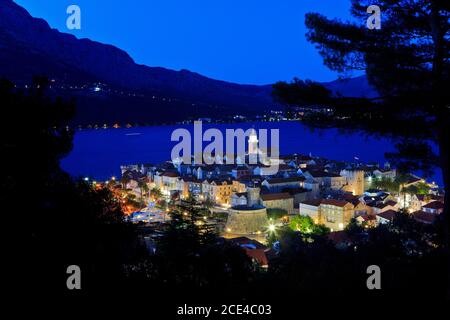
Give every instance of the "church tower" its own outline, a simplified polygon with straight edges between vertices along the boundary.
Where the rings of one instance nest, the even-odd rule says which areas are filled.
[[[248,143],[248,147],[249,163],[251,164],[255,164],[257,163],[258,155],[258,139],[257,135],[256,130],[252,128],[250,133],[249,136]]]

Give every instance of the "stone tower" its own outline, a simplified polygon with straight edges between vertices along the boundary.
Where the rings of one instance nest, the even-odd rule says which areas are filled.
[[[267,211],[265,207],[260,204],[260,189],[256,187],[247,187],[247,205],[243,206],[236,206],[229,209],[229,213],[226,225],[226,230],[228,233],[239,234],[251,234],[257,232],[261,232],[266,229],[268,224]]]
[[[255,207],[260,205],[260,189],[256,187],[248,187],[247,190],[247,205],[250,207]]]
[[[346,169],[341,171],[340,175],[346,177],[346,179],[347,185],[343,188],[347,191],[350,192],[354,195],[362,195],[364,192],[364,171],[359,169]]]

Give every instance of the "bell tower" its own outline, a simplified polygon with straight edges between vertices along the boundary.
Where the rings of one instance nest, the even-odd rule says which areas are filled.
[[[249,135],[248,144],[248,150],[249,160],[250,164],[255,164],[257,163],[258,151],[258,139],[257,135],[256,130],[252,128]]]

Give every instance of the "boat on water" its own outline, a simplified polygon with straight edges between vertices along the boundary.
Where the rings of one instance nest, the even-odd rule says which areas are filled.
[[[127,133],[124,135],[129,136],[135,136],[142,135],[142,133]]]

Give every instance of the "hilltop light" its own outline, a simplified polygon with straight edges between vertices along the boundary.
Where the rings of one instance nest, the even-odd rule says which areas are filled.
[[[89,181],[89,179],[90,178],[86,177],[85,176],[84,181]]]

